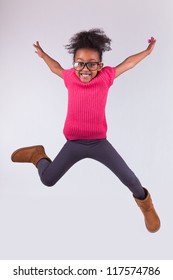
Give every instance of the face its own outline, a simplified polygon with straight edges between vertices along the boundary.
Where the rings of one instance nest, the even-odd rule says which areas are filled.
[[[75,67],[75,72],[76,74],[83,83],[87,83],[97,76],[98,72],[102,69],[103,65],[100,60],[100,56],[98,51],[91,49],[84,48],[82,49],[77,50],[74,59],[74,63],[77,62],[78,62],[79,67]],[[88,63],[87,67],[86,65],[82,70],[82,65],[85,63]],[[96,62],[98,63],[100,64],[96,64]]]

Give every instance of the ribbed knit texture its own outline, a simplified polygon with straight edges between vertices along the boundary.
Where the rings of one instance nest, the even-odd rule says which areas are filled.
[[[113,83],[115,76],[115,68],[106,66],[102,69],[94,79],[87,83],[81,82],[79,78],[76,74],[74,68],[67,70],[63,70],[63,74],[64,82],[68,90],[68,106],[66,119],[63,131],[65,136],[67,140],[88,139],[97,139],[106,138],[107,126],[106,118],[105,114],[105,110],[107,98],[109,88]]]

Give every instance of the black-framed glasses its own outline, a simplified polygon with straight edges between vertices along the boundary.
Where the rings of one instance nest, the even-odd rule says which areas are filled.
[[[93,71],[95,71],[99,68],[97,67],[103,63],[99,62],[85,62],[87,63],[82,62],[78,61],[80,62],[73,62],[73,68],[74,66],[75,70],[80,71],[84,69],[85,67],[86,66],[88,70]]]

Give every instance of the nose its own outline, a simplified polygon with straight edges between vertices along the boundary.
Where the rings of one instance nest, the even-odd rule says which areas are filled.
[[[84,68],[88,69],[87,66],[87,64],[85,64],[83,69],[86,69]]]
[[[83,69],[81,70],[84,70],[87,71],[85,70],[89,71],[91,70],[87,67],[87,63],[85,63]]]

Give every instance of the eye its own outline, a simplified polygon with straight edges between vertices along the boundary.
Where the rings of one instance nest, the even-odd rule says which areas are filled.
[[[89,68],[96,68],[97,67],[97,63],[95,62],[88,62],[87,65]]]
[[[75,62],[75,65],[79,67],[83,67],[84,66],[84,62]]]

